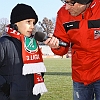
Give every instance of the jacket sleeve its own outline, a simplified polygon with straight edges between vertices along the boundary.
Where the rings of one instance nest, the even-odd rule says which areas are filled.
[[[67,47],[62,47],[61,45],[61,47],[57,49],[51,48],[51,49],[54,54],[62,56],[66,54],[67,53],[69,48]]]
[[[1,68],[3,63],[4,57],[4,50],[1,43],[0,44],[0,68]],[[5,83],[6,83],[6,81],[1,74],[0,72],[0,86]]]
[[[65,19],[63,18],[65,18],[62,12],[62,8],[63,9],[62,7],[58,12],[57,14],[56,23],[54,31],[54,36],[58,38],[60,40],[67,43],[69,45],[65,47],[62,47],[62,45],[59,49],[55,49],[51,48],[51,50],[52,50],[54,54],[61,55],[61,56],[67,53],[69,48],[70,40],[68,39],[70,39],[63,26]]]
[[[4,95],[9,96],[10,95],[10,84],[9,83],[7,83],[6,79],[2,76],[2,74],[0,73],[0,91],[2,91],[4,93]],[[3,64],[5,59],[4,58],[5,58],[5,54],[4,53],[6,53],[4,52],[4,47],[3,46],[6,46],[3,44],[3,42],[0,41],[0,69],[1,69],[1,67],[3,67],[4,64]],[[2,45],[3,44],[3,45]]]
[[[0,42],[0,68],[1,68],[4,58],[4,50],[2,44]]]

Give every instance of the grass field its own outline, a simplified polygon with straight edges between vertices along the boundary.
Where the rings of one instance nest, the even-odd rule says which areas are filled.
[[[72,86],[71,71],[71,60],[68,58],[45,58],[44,61],[47,71],[45,74],[44,79],[45,77],[45,83],[48,90],[48,92],[42,95],[41,99],[39,100],[72,100]]]

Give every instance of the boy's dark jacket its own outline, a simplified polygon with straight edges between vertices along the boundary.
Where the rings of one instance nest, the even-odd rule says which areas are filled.
[[[6,97],[9,96],[9,92],[10,94],[10,100],[34,100],[34,97],[32,93],[33,83],[34,79],[33,74],[27,75],[26,76],[22,75],[22,69],[23,65],[22,56],[21,43],[18,39],[9,37],[10,36],[3,36],[2,38],[1,36],[0,43],[0,94],[4,93],[3,92],[8,92],[3,94],[5,95],[5,97],[1,97],[0,98],[2,98],[2,99],[3,100],[9,100],[7,99],[3,99],[3,98],[7,98]],[[3,85],[4,85],[6,84],[4,83],[9,84],[5,86],[9,87],[5,89],[7,89],[9,89],[5,91],[4,87],[2,90]],[[2,92],[3,89],[4,91]]]

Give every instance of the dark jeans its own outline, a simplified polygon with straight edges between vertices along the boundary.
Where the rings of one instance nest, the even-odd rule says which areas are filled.
[[[100,80],[99,80],[95,82],[85,86],[83,83],[75,82],[73,82],[73,100],[96,100],[100,100]],[[94,99],[94,98],[95,98],[96,99]]]

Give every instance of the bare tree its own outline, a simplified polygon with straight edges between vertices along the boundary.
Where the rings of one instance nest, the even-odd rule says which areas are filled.
[[[5,26],[9,24],[9,20],[6,18],[1,18],[0,21],[0,36],[5,30]]]
[[[42,21],[43,22],[39,21],[39,26],[40,24],[43,30],[43,32],[47,33],[45,34],[53,33],[54,29],[54,23],[52,22],[53,21],[45,17]]]

